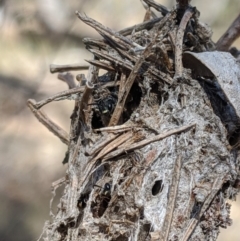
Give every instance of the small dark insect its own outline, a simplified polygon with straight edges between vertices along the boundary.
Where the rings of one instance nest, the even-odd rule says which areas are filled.
[[[104,196],[110,196],[111,192],[111,185],[109,183],[105,183],[102,193]]]
[[[105,183],[104,187],[102,187],[98,185],[93,185],[102,189],[101,195],[108,196],[110,196],[111,192],[111,184],[109,183]]]
[[[84,209],[86,207],[88,199],[89,199],[89,194],[82,194],[78,200],[77,207],[78,205],[78,208]]]
[[[101,217],[103,215],[107,208],[110,200],[111,200],[111,184],[107,183],[105,183],[104,187],[102,187],[98,185],[94,185],[95,187],[99,187],[101,190],[99,194],[97,196],[94,202],[92,203],[91,208],[94,217]]]
[[[117,101],[117,97],[116,94],[112,93],[110,94],[104,98],[99,99],[96,103],[100,113],[105,115],[108,114],[112,114],[116,105]]]

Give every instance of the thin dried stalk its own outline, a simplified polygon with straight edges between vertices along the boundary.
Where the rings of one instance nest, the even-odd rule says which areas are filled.
[[[161,18],[154,18],[156,19],[152,19],[136,25],[120,30],[118,33],[124,36],[130,35],[133,31],[136,32],[138,32],[144,30],[144,29],[149,30],[154,27],[156,23],[158,23],[163,19]]]
[[[102,62],[97,60],[86,60],[87,62],[99,68],[104,69],[108,71],[112,71],[114,72],[115,70],[112,66],[107,63]]]
[[[205,200],[200,212],[200,213],[198,216],[198,218],[193,218],[190,222],[186,229],[186,230],[183,235],[182,239],[179,241],[187,241],[190,237],[192,233],[196,227],[196,226],[204,213],[205,213],[209,206],[212,201],[221,188],[225,181],[225,177],[218,177],[213,184],[213,185],[211,189],[210,193],[206,200]]]
[[[89,65],[81,65],[77,64],[65,65],[57,65],[51,64],[50,67],[50,71],[51,73],[62,72],[70,71],[79,70],[87,70],[89,67]]]
[[[175,166],[173,170],[171,188],[170,186],[169,196],[166,214],[164,221],[161,236],[162,234],[163,239],[161,240],[166,241],[168,240],[168,238],[169,234],[173,217],[173,214],[177,196],[179,183],[182,163],[182,158],[183,157],[179,156],[176,161]]]
[[[35,116],[46,128],[60,139],[64,144],[68,145],[69,143],[69,137],[68,133],[52,121],[48,118],[48,117],[43,111],[36,109],[35,104],[36,103],[35,100],[29,99],[27,103],[28,105],[28,106]]]
[[[157,10],[158,11],[164,16],[168,14],[169,12],[169,10],[164,6],[152,0],[142,0],[145,2],[150,6]]]
[[[82,14],[77,11],[76,10],[76,15],[84,22],[92,27],[97,31],[105,38],[107,38],[107,40],[111,40],[112,42],[117,44],[120,47],[124,49],[129,49],[129,48],[134,46],[134,43],[133,45],[132,41],[118,33],[104,26],[98,22],[92,19],[87,16]]]
[[[189,125],[180,127],[175,129],[170,130],[155,136],[142,141],[136,143],[126,148],[117,150],[111,153],[110,153],[103,158],[104,161],[128,152],[133,150],[138,149],[153,142],[159,141],[163,139],[172,135],[180,133],[188,130],[194,127],[196,125],[195,123]]]
[[[240,13],[238,16],[230,26],[227,30],[218,41],[216,45],[217,50],[222,51],[228,51],[230,47],[233,43],[240,35]]]
[[[175,57],[175,74],[174,79],[177,79],[182,77],[183,68],[182,61],[182,50],[184,33],[188,22],[192,16],[194,11],[193,12],[193,8],[188,8],[185,12],[178,29],[176,37]]]

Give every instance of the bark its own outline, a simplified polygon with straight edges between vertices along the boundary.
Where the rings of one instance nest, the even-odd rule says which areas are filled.
[[[44,240],[54,241],[61,240],[134,240],[138,241],[153,240],[216,240],[221,226],[225,227],[231,224],[227,199],[234,199],[238,191],[239,177],[238,139],[227,126],[227,120],[222,117],[221,112],[227,112],[227,108],[219,110],[218,96],[213,98],[199,78],[202,72],[196,74],[197,65],[182,62],[182,54],[186,51],[200,52],[214,50],[215,46],[211,39],[211,32],[207,26],[199,22],[197,10],[188,5],[189,1],[178,1],[179,9],[167,12],[165,8],[152,1],[144,1],[153,5],[155,9],[164,9],[164,17],[147,25],[143,23],[129,36],[120,35],[126,31],[115,32],[92,19],[77,12],[79,18],[100,33],[102,40],[85,39],[86,46],[94,55],[93,60],[89,60],[90,65],[88,76],[81,79],[78,86],[38,103],[30,100],[28,104],[38,114],[38,118],[48,118],[37,109],[47,103],[65,98],[75,99],[75,104],[69,137],[62,138],[63,131],[59,132],[62,140],[70,147],[64,162],[68,162],[68,169],[65,177],[53,184],[54,191],[61,185],[66,185],[56,214],[52,214],[52,220],[46,223],[44,230]],[[235,113],[236,120],[233,132],[238,134],[238,118]],[[99,77],[99,67],[109,71],[104,75]],[[221,104],[228,104],[228,97],[221,99]],[[217,77],[209,66],[212,78]],[[56,135],[56,125],[52,129]],[[192,72],[184,66],[192,69]]]

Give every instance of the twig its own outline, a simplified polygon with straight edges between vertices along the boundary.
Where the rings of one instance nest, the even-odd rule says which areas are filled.
[[[61,92],[53,96],[49,97],[46,99],[40,101],[34,104],[34,107],[37,109],[39,109],[45,105],[53,101],[58,101],[66,99],[77,99],[78,97],[79,96],[74,97],[73,95],[76,95],[84,92],[85,86],[78,86],[72,89]],[[119,85],[119,80],[118,82],[112,81],[99,86],[101,86],[101,88],[103,88],[111,87]]]
[[[60,186],[66,181],[66,177],[63,177],[53,182],[51,187],[52,189],[56,189]]]
[[[240,13],[238,16],[230,26],[227,30],[218,41],[216,45],[217,50],[222,51],[228,51],[233,42],[240,36]]]
[[[158,17],[157,16],[150,8],[150,6],[142,2],[143,6],[145,9],[146,10],[145,15],[143,21],[143,22],[148,21],[152,18],[154,19]]]
[[[150,30],[153,26],[154,28],[154,25],[162,20],[162,18],[157,18],[150,20],[133,26],[120,30],[118,33],[124,36],[130,35],[133,31],[136,32],[137,32],[141,31],[145,29]]]
[[[110,152],[116,148],[121,144],[131,138],[133,134],[132,132],[128,132],[126,133],[125,133],[121,135],[115,139],[102,149],[99,153],[93,160],[95,161],[103,157]]]
[[[81,65],[77,64],[67,65],[57,65],[51,64],[50,67],[50,71],[51,73],[62,72],[70,71],[75,70],[87,70],[89,67],[89,65]]]
[[[214,182],[209,195],[206,200],[205,200],[200,212],[199,217],[199,219],[194,219],[196,218],[191,219],[190,222],[187,227],[185,232],[184,233],[182,239],[179,241],[187,241],[190,237],[197,224],[201,218],[202,216],[208,208],[210,204],[218,192],[222,187],[222,186],[225,181],[225,177],[218,177]]]
[[[175,129],[170,130],[155,136],[142,141],[136,143],[128,147],[123,149],[119,149],[115,151],[110,153],[103,158],[103,160],[107,160],[120,155],[120,154],[129,152],[130,151],[134,151],[132,150],[138,149],[153,142],[159,141],[172,135],[180,133],[184,131],[186,131],[195,126],[196,125],[195,123],[189,125],[180,127]]]
[[[89,69],[88,75],[84,91],[79,105],[80,111],[80,118],[89,128],[90,126],[89,120],[91,109],[91,105],[90,107],[92,96],[92,92],[94,88],[94,84],[96,81],[98,74],[98,68],[92,65],[91,65]]]
[[[108,71],[112,71],[114,72],[115,70],[112,66],[107,63],[102,62],[97,60],[84,60],[91,64],[99,68],[104,69]]]
[[[188,8],[185,12],[183,17],[180,23],[177,33],[176,38],[175,57],[175,74],[174,78],[175,80],[181,78],[182,76],[183,71],[182,58],[182,50],[184,33],[188,22],[194,13],[193,8]]]
[[[37,109],[39,109],[45,105],[53,101],[57,101],[69,98],[74,99],[73,97],[69,97],[76,94],[83,93],[85,87],[83,86],[78,87],[80,86],[76,87],[72,89],[61,92],[53,96],[49,97],[48,98],[43,100],[36,103],[35,103],[34,107]]]
[[[101,49],[105,49],[107,48],[107,44],[105,43],[103,39],[97,39],[87,38],[83,38],[82,41],[85,45],[90,46],[95,46]]]
[[[157,49],[159,50],[163,60],[163,62],[167,69],[170,71],[172,70],[172,65],[169,59],[169,58],[166,48],[164,44],[160,45],[159,45]]]
[[[162,13],[161,14],[164,16],[167,15],[167,14],[169,11],[167,8],[160,4],[152,0],[142,0],[145,2],[150,6],[154,8],[158,11]]]
[[[68,72],[63,72],[65,73],[59,73],[58,75],[58,79],[63,81],[64,82],[68,85],[69,89],[75,88],[76,87],[76,83],[75,82],[72,74]]]
[[[105,127],[98,129],[94,129],[94,131],[99,132],[112,132],[117,133],[115,132],[120,132],[135,128],[135,127],[139,127],[136,125],[131,125],[131,126],[123,124],[123,125],[112,126],[110,127]]]
[[[95,154],[101,150],[112,141],[120,135],[118,135],[111,134],[106,136],[105,135],[96,142],[92,148],[87,148],[86,150],[86,154],[90,156],[94,156]]]
[[[172,176],[173,176],[169,192],[168,199],[168,203],[166,213],[164,220],[163,227],[161,233],[163,239],[160,240],[167,241],[168,239],[169,233],[173,217],[174,208],[175,206],[178,189],[179,182],[180,178],[182,157],[180,156],[178,156],[176,161],[173,172]]]
[[[129,48],[134,46],[131,40],[112,30],[111,29],[104,26],[98,22],[92,19],[87,16],[80,13],[81,12],[76,11],[76,14],[78,17],[80,19],[85,23],[92,27],[97,31],[105,38],[116,44],[120,47],[124,49],[129,49]]]
[[[114,65],[125,68],[126,69],[131,70],[133,69],[133,65],[131,63],[124,61],[121,59],[113,56],[107,53],[108,52],[101,51],[94,49],[90,49],[89,51],[99,58],[102,59],[108,60],[109,61],[113,63]]]
[[[35,106],[35,100],[31,99],[29,99],[27,103],[28,105],[28,106],[35,116],[46,128],[60,139],[64,144],[68,145],[69,143],[69,136],[66,131],[65,131],[60,127],[48,118],[46,114],[42,111],[37,109]]]

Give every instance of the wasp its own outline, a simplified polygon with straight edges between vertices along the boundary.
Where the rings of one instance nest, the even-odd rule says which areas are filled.
[[[107,89],[99,91],[96,91],[94,98],[93,104],[92,105],[94,106],[93,111],[94,112],[97,119],[101,122],[103,126],[107,126],[109,122],[116,105],[118,100],[117,92],[115,91],[111,91]]]

